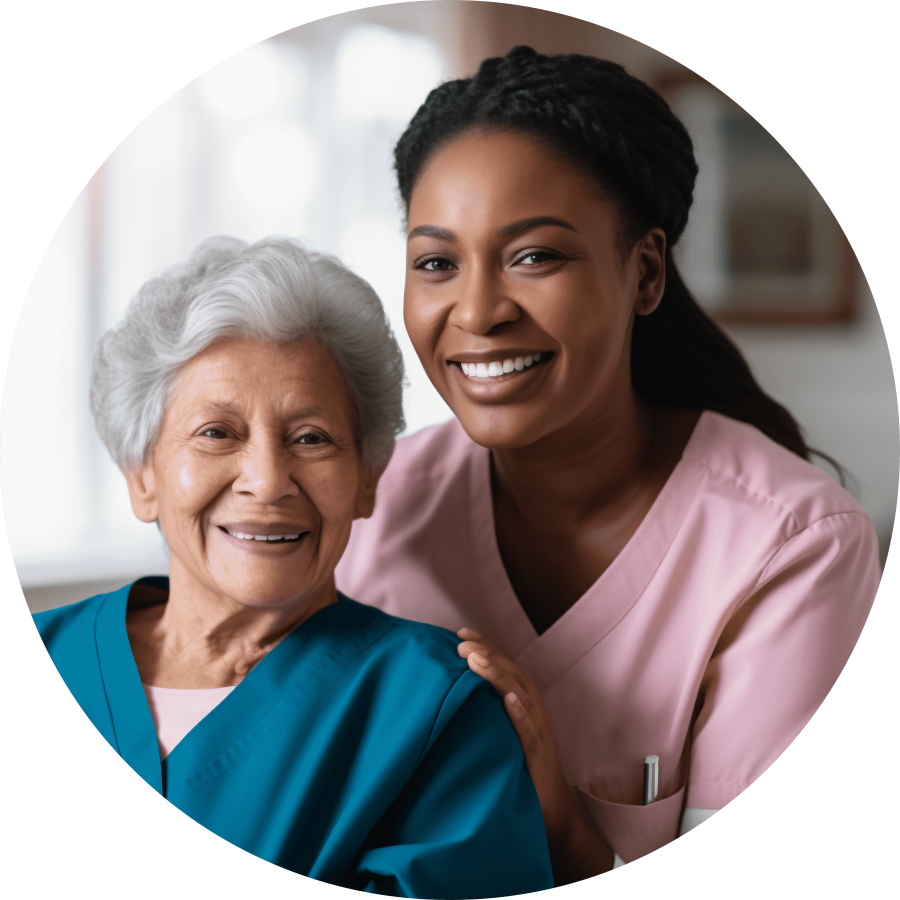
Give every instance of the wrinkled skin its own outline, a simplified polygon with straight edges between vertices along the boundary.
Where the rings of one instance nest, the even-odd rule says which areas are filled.
[[[139,520],[159,522],[171,554],[169,600],[152,589],[136,590],[126,622],[141,681],[161,687],[204,688],[234,685],[287,633],[337,598],[333,572],[348,542],[353,518],[371,515],[378,475],[364,463],[355,440],[356,411],[334,357],[321,346],[301,341],[279,346],[240,339],[217,342],[190,362],[180,373],[155,446],[141,467],[125,472],[133,509]],[[289,536],[288,541],[257,540],[255,536]]]

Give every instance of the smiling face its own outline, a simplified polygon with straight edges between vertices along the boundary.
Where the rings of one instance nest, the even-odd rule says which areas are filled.
[[[182,370],[163,420],[157,444],[140,471],[126,472],[134,511],[144,522],[158,519],[170,549],[173,584],[246,607],[282,608],[297,604],[319,606],[334,599],[333,571],[349,539],[352,519],[371,513],[377,476],[363,462],[355,440],[355,410],[338,365],[329,351],[309,341],[278,345],[231,338],[212,345]]]
[[[634,314],[649,314],[660,301],[664,285],[665,235],[656,228],[626,251],[619,240],[617,210],[591,178],[529,136],[509,132],[475,131],[463,134],[435,153],[420,175],[411,195],[404,314],[409,336],[428,375],[474,442],[493,448],[518,448],[534,444],[551,434],[592,425],[633,401],[630,372],[630,339]]]

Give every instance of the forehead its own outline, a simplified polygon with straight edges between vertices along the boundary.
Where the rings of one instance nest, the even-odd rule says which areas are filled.
[[[185,366],[174,387],[172,405],[185,409],[208,404],[228,405],[237,408],[320,406],[339,414],[349,412],[350,400],[341,371],[331,352],[322,344],[309,340],[279,344],[234,338],[220,341],[207,348]]]
[[[410,223],[439,211],[466,219],[476,214],[504,215],[529,208],[541,208],[541,214],[552,208],[586,211],[611,206],[596,179],[538,138],[522,133],[488,130],[475,130],[458,136],[439,148],[425,164],[413,190],[410,202]]]

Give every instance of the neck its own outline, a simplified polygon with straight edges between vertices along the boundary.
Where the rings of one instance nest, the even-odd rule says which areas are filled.
[[[628,493],[636,481],[640,482],[649,462],[655,424],[653,412],[638,399],[629,385],[611,402],[607,402],[598,408],[590,408],[563,428],[523,448],[492,450],[492,459],[496,491],[522,511],[538,508],[543,516],[558,514],[571,523],[589,516],[598,508],[615,502],[617,497]]]
[[[267,606],[248,606],[199,583],[178,558],[173,556],[171,561],[169,598],[164,604],[140,608],[139,604],[128,616],[128,632],[136,662],[143,682],[162,687],[197,688],[236,685],[270,651],[288,634],[321,609],[338,600],[333,578],[296,599]]]

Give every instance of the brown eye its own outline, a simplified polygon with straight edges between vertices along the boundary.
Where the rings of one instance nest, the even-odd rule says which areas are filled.
[[[516,265],[535,266],[548,261],[559,257],[545,251],[535,251],[525,255],[516,261]]]
[[[448,271],[453,267],[449,260],[439,257],[432,257],[424,260],[420,260],[415,263],[414,268],[421,270],[435,272],[441,272]]]
[[[308,445],[316,445],[326,443],[328,442],[323,436],[313,433],[307,433],[300,436],[297,443]]]

